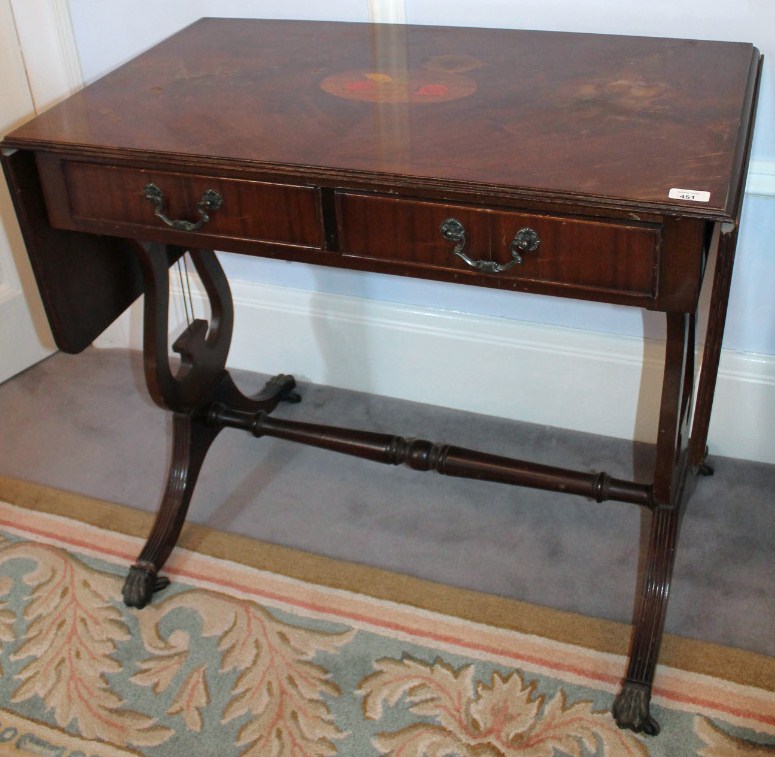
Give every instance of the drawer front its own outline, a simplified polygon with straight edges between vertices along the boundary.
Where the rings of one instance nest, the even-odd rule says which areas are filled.
[[[321,248],[324,238],[318,189],[313,187],[101,165],[64,160],[57,183],[64,188],[67,203],[48,203],[53,222],[72,228],[118,233],[123,232],[142,239],[142,227],[152,230],[157,237],[159,232],[194,234],[222,239],[248,240],[273,244]],[[203,210],[209,218],[204,222],[200,205],[206,192],[216,192],[221,199]],[[171,227],[155,214],[157,210],[173,222],[184,222]],[[159,190],[151,190],[155,200],[148,199],[146,188],[152,184]]]
[[[660,245],[660,225],[608,222],[442,203],[397,199],[382,196],[340,192],[337,199],[341,253],[350,257],[382,261],[404,268],[407,273],[459,280],[467,275],[476,279],[473,283],[541,291],[573,289],[578,291],[619,293],[636,298],[655,298],[657,291]],[[447,225],[447,238],[440,229],[449,218],[459,223]],[[467,263],[455,250],[470,259]]]

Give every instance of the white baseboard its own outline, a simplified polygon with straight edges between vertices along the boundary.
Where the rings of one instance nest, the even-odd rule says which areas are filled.
[[[664,346],[661,342],[397,304],[235,280],[232,284],[236,316],[229,366],[264,373],[291,372],[301,380],[546,425],[650,442],[655,439]],[[769,437],[770,419],[775,418],[775,357],[723,352],[710,437],[712,454],[775,463],[775,447]],[[98,346],[142,348],[141,311],[137,305],[98,340]],[[194,295],[199,314],[205,311],[200,295]],[[412,433],[412,429],[397,429],[397,433]],[[175,320],[183,322],[182,307]]]
[[[45,321],[45,317],[40,300],[28,302],[24,290],[5,283],[0,283],[0,384],[35,363],[50,355],[56,349]]]
[[[775,197],[775,161],[752,160],[750,164],[746,185],[746,194],[767,197]]]

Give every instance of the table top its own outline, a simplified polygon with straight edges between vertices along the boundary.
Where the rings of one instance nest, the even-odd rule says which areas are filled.
[[[739,210],[761,56],[751,44],[532,31],[296,21],[202,19],[13,132],[2,146],[52,150],[84,156],[182,160],[255,167],[335,180],[367,176],[416,186],[494,188],[524,196],[732,220]]]

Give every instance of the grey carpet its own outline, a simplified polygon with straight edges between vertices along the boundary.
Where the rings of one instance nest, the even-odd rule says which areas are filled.
[[[642,525],[648,520],[636,507],[499,485],[455,479],[376,464],[275,440],[255,440],[240,431],[224,430],[209,453],[192,503],[190,521],[333,557],[365,563],[441,582],[624,622],[631,620]],[[90,349],[78,356],[56,355],[0,386],[0,473],[147,510],[155,510],[164,485],[169,457],[170,415],[158,409],[146,395],[139,353]],[[772,568],[775,543],[775,467],[717,457],[715,477],[701,480],[684,520],[667,620],[668,632],[775,655],[775,581]],[[648,480],[649,446],[316,386],[302,386],[303,403],[279,407],[279,416],[414,436],[587,471],[604,470],[615,476]],[[259,390],[266,377],[238,372],[235,380],[248,394]]]

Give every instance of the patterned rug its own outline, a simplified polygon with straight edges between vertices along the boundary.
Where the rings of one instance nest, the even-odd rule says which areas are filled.
[[[656,681],[653,710],[663,729],[657,738],[637,736],[616,728],[608,710],[624,669],[629,627],[441,586],[369,568],[334,561],[190,526],[165,571],[174,582],[143,611],[127,610],[119,600],[123,576],[150,524],[146,514],[0,477],[0,753],[47,755],[174,755],[345,756],[448,757],[639,755],[689,756],[775,755],[775,660],[717,646],[667,637]]]

